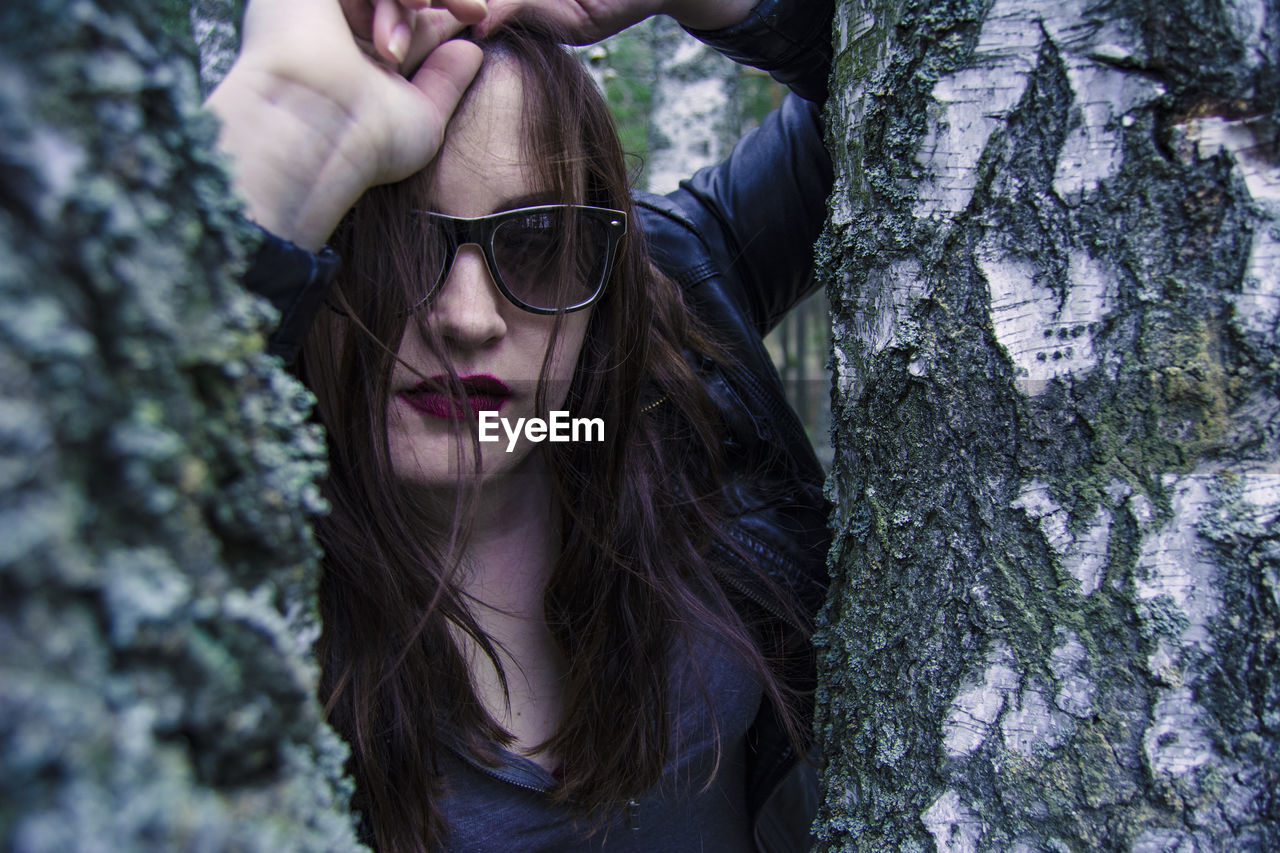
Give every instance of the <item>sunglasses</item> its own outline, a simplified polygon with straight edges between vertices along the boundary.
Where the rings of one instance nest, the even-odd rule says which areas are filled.
[[[473,218],[461,218],[428,211],[411,211],[428,229],[421,264],[421,281],[427,286],[418,301],[407,306],[406,314],[427,305],[447,280],[460,247],[473,244],[481,250],[490,276],[504,297],[515,306],[530,313],[546,315],[586,309],[601,297],[613,267],[620,241],[626,232],[626,215],[620,211],[593,206],[558,204],[519,208]]]

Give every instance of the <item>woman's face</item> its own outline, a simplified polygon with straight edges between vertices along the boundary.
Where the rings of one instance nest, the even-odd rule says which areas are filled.
[[[470,430],[457,424],[459,409],[448,397],[447,386],[432,380],[448,374],[425,337],[433,333],[468,390],[474,409],[494,411],[514,428],[518,418],[546,417],[534,409],[538,381],[557,318],[529,313],[510,303],[494,284],[479,246],[460,246],[450,272],[431,302],[409,316],[397,354],[402,362],[392,369],[387,417],[388,444],[393,471],[402,481],[431,488],[456,484],[460,440],[464,471],[474,470]],[[463,109],[454,116],[437,159],[426,209],[454,217],[475,217],[520,207],[563,201],[548,196],[525,161],[522,146],[522,87],[518,71],[505,59],[485,69]],[[552,412],[563,407],[588,324],[590,309],[563,315],[547,373],[546,404]],[[500,441],[480,444],[482,477],[486,482],[526,469],[533,445],[522,436],[509,453],[507,435],[499,425]]]

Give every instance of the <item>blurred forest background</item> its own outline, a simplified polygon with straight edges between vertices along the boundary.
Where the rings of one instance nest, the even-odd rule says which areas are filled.
[[[786,90],[764,73],[732,62],[688,36],[671,18],[654,17],[596,45],[579,49],[611,105],[628,158],[634,187],[662,194],[674,190],[680,180],[728,155],[735,141],[778,106]],[[820,290],[790,313],[766,341],[792,401],[825,467],[831,468],[829,376],[826,363],[830,345],[827,299]],[[241,21],[246,0],[160,0],[165,27],[184,42],[193,43],[196,37],[210,38],[209,33],[193,33],[192,19]],[[234,41],[234,33],[222,36]]]

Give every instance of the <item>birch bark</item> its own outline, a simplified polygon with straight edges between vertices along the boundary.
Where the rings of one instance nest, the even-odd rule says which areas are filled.
[[[13,851],[342,850],[356,847],[342,767],[346,748],[321,720],[311,653],[317,550],[306,518],[323,505],[314,481],[324,467],[322,441],[307,420],[311,397],[261,350],[273,313],[239,286],[238,275],[251,242],[214,151],[212,120],[202,114],[192,58],[160,31],[156,8],[134,0],[36,0],[0,6],[0,848]]]
[[[838,12],[831,122],[839,182],[820,254],[834,309],[835,423],[833,591],[819,631],[822,677],[818,724],[827,759],[818,851],[1175,851],[1274,850],[1280,842],[1280,345],[1280,176],[1277,139],[1280,11],[1264,0],[1209,0],[1197,4],[1024,0],[939,3],[850,0]]]
[[[741,132],[741,117],[736,98],[739,75],[738,66],[690,37],[670,17],[658,16],[645,21],[655,63],[652,91],[652,110],[649,121],[649,161],[645,170],[646,188],[652,192],[665,193],[675,190],[678,184],[698,169],[718,162],[726,156]]]

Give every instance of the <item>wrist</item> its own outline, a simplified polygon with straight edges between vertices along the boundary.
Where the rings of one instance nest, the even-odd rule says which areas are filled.
[[[230,159],[229,169],[234,187],[245,202],[247,217],[268,231],[309,250],[320,249],[347,210],[370,182],[371,168],[362,168],[360,160],[349,153],[362,150],[348,138],[354,124],[348,111],[328,97],[289,78],[260,70],[234,67],[220,86],[211,94],[205,105],[220,118],[219,148]]]

